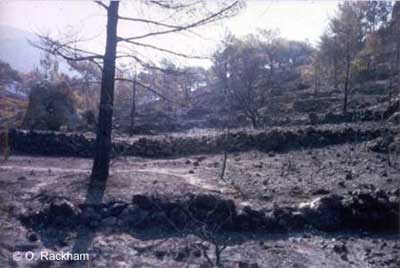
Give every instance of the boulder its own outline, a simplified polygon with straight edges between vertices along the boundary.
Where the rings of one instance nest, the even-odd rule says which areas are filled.
[[[398,199],[390,193],[378,189],[374,190],[369,190],[359,189],[352,192],[349,196],[345,196],[342,201],[343,207],[342,213],[343,223],[343,227],[347,229],[363,229],[373,231],[383,231],[398,230],[399,222]]]
[[[395,113],[389,117],[388,121],[393,124],[396,125],[400,125],[400,112],[397,112]]]
[[[146,210],[142,209],[134,204],[130,204],[127,208],[123,210],[119,217],[121,221],[125,223],[127,227],[132,228],[142,228],[146,226],[147,218],[148,220],[149,212]]]
[[[367,143],[369,144],[367,145],[369,149],[370,150],[377,153],[387,153],[390,145],[393,141],[394,140],[392,136],[387,136],[383,137],[379,137]]]
[[[393,141],[389,144],[388,148],[388,152],[395,155],[400,155],[400,134],[397,134],[393,139]]]
[[[26,212],[21,214],[20,218],[23,223],[33,227],[38,228],[49,225],[56,226],[59,228],[69,228],[79,223],[79,219],[81,214],[81,210],[68,200],[63,198],[57,198],[54,200],[52,200],[50,204],[39,210],[31,212],[26,211]]]
[[[68,200],[66,199],[59,199],[61,200],[56,200],[51,203],[49,207],[49,213],[52,217],[56,218],[60,217],[61,218],[73,218],[79,215],[80,211],[80,209],[76,207],[75,206],[75,205]]]
[[[226,200],[217,196],[204,194],[200,194],[189,198],[186,202],[182,203],[182,207],[191,214],[194,218],[202,221],[209,224],[222,224],[228,226],[233,223],[232,221],[236,214],[236,210],[234,202],[231,200]]]
[[[145,195],[135,194],[132,198],[132,203],[138,206],[139,208],[144,209],[150,210],[151,209],[154,207],[154,204],[150,197],[149,197]]]
[[[332,231],[340,228],[341,226],[342,215],[341,214],[342,209],[341,198],[338,196],[333,194],[328,196],[319,197],[307,203],[303,203],[299,205],[299,210],[302,214],[309,225],[321,230]]]

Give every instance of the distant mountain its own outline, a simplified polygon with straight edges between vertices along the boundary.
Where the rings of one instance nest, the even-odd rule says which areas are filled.
[[[27,41],[29,40],[34,41],[38,38],[33,34],[29,32],[6,25],[0,25],[0,60],[4,61],[10,64],[12,68],[17,70],[21,72],[27,72],[33,70],[39,63],[42,53],[43,52],[33,46]]]
[[[29,41],[35,42],[39,41],[36,35],[32,33],[11,26],[5,25],[0,25],[0,60],[1,60],[9,64],[14,69],[20,72],[28,72],[33,70],[40,65],[40,60],[42,57],[44,52],[37,48],[31,45]],[[62,59],[59,59],[59,71],[66,74],[71,75],[77,75],[77,71],[72,71],[70,67],[66,61]]]

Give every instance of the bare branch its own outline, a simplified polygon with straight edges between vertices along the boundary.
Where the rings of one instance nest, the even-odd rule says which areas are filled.
[[[137,18],[133,18],[127,17],[119,16],[119,19],[124,20],[136,22],[138,22],[152,24],[159,26],[161,26],[169,28],[177,29],[181,28],[180,26],[172,25],[156,21],[144,19]]]
[[[176,70],[168,69],[157,66],[151,63],[146,62],[142,60],[138,57],[132,54],[127,54],[123,55],[118,55],[117,58],[130,58],[134,60],[138,63],[143,67],[147,69],[151,69],[160,71],[164,73],[172,73],[178,75],[183,75],[187,74],[187,72]]]
[[[239,1],[240,0],[237,0],[232,4],[224,8],[223,8],[217,12],[210,15],[209,16],[195,22],[187,25],[185,26],[176,26],[175,28],[167,30],[161,31],[152,32],[142,35],[124,38],[119,38],[119,41],[128,41],[146,38],[147,37],[166,34],[179,32],[182,31],[197,27],[214,22],[223,18],[224,18],[222,15],[229,10],[238,5]]]
[[[107,10],[108,10],[108,6],[102,2],[98,0],[94,1],[94,2],[102,7]]]
[[[156,5],[163,8],[170,9],[181,9],[190,7],[195,5],[199,3],[200,3],[200,1],[196,1],[192,3],[188,4],[180,4],[180,3],[173,5],[173,3],[172,1],[158,0],[149,0],[149,3]]]
[[[119,38],[119,41],[123,41],[134,45],[148,48],[162,52],[163,52],[177,56],[190,59],[203,59],[203,60],[207,59],[207,60],[211,59],[210,57],[194,56],[166,49],[162,48],[152,45],[138,42],[126,40],[121,40],[123,39]]]
[[[75,81],[68,84],[71,87],[79,85],[97,84],[100,85],[101,83],[101,81],[98,81],[95,80],[91,81]]]
[[[101,72],[103,70],[103,66],[99,63],[95,60],[97,59],[91,59],[93,60],[88,60],[97,66],[100,70]]]
[[[36,44],[31,44],[35,47],[49,53],[53,55],[59,56],[69,61],[79,61],[92,60],[96,58],[98,58],[98,56],[76,56],[74,57],[68,56],[59,51],[55,50],[40,46]]]
[[[99,64],[93,60],[98,59],[103,59],[103,56],[100,55],[93,52],[84,50],[79,48],[74,48],[69,45],[77,42],[75,41],[71,41],[64,43],[57,41],[53,40],[49,37],[37,34],[38,38],[39,38],[42,45],[30,41],[30,44],[35,47],[56,56],[59,56],[69,61],[83,61],[87,60],[92,61],[97,64]],[[88,55],[81,55],[83,54],[90,54]]]

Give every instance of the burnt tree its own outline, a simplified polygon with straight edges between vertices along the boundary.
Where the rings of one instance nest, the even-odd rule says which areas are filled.
[[[96,144],[94,156],[94,160],[91,175],[91,180],[105,181],[109,175],[109,171],[110,155],[112,144],[111,138],[114,92],[115,72],[117,40],[117,33],[118,15],[119,1],[112,1],[107,8],[107,27],[106,46],[102,73],[101,86],[101,94],[99,110],[98,123],[96,135]]]
[[[205,57],[195,56],[168,49],[154,45],[144,41],[151,37],[156,37],[164,35],[177,33],[185,31],[190,33],[192,29],[209,24],[233,15],[242,7],[240,0],[231,1],[228,5],[225,1],[221,1],[220,5],[216,5],[217,10],[213,11],[204,7],[205,1],[195,1],[191,2],[177,1],[166,2],[161,0],[153,0],[148,2],[144,1],[145,5],[151,5],[163,10],[168,10],[172,14],[176,16],[187,16],[188,9],[200,16],[197,20],[176,25],[175,24],[144,18],[127,17],[119,15],[119,1],[111,1],[108,5],[101,1],[94,1],[107,12],[107,24],[105,53],[102,55],[75,46],[80,40],[70,41],[61,41],[42,35],[38,35],[40,42],[33,45],[49,53],[63,58],[70,62],[73,61],[89,61],[95,64],[102,70],[100,102],[96,140],[94,155],[94,161],[91,176],[91,182],[99,182],[104,186],[109,174],[110,156],[112,148],[111,133],[112,135],[112,125],[114,90],[115,81],[124,81],[133,83],[143,89],[151,92],[161,98],[172,102],[176,101],[161,94],[159,90],[155,89],[150,85],[142,83],[138,80],[134,80],[123,77],[116,77],[116,61],[121,58],[128,58],[138,63],[144,68],[159,68],[140,59],[137,55],[127,54],[118,50],[118,44],[122,42],[125,46],[129,45],[135,48],[144,48],[157,52],[187,59],[208,59]],[[158,29],[147,33],[134,36],[122,37],[117,35],[117,28],[119,20],[139,24],[152,25]]]
[[[133,135],[134,133],[135,124],[136,110],[136,99],[137,85],[136,81],[137,79],[137,75],[136,70],[133,76],[132,89],[132,100],[130,116],[130,135]]]

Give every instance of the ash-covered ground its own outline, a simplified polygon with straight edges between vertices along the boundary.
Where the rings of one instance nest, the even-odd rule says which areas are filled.
[[[400,248],[398,227],[384,223],[390,221],[398,225],[398,220],[391,218],[388,211],[396,204],[398,209],[400,173],[398,160],[386,154],[371,152],[369,142],[364,142],[276,153],[256,151],[229,153],[224,176],[221,180],[223,154],[201,155],[163,159],[150,159],[135,157],[113,158],[110,176],[100,205],[86,206],[91,160],[81,158],[12,156],[0,167],[1,228],[0,267],[229,267],[399,267]],[[32,251],[37,255],[41,252],[88,252],[91,259],[84,262],[14,260],[13,253],[17,251],[22,253]],[[337,218],[338,207],[335,202],[352,203],[354,225]],[[178,219],[190,214],[170,214],[169,206],[183,206],[189,195],[190,210],[194,219],[186,218],[181,225]],[[232,208],[234,217],[230,225],[217,225],[219,217]],[[217,200],[222,207],[207,210],[207,206]],[[200,218],[205,208],[207,219]],[[386,208],[387,202],[393,206]]]

